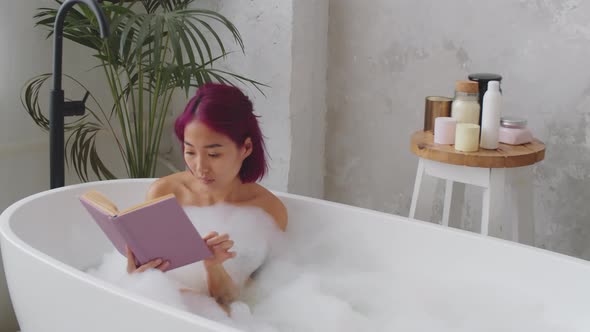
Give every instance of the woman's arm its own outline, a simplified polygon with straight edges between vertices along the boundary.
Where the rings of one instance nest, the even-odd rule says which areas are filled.
[[[213,232],[203,237],[214,256],[205,260],[204,264],[207,274],[207,280],[209,293],[221,306],[227,306],[237,298],[239,294],[239,288],[223,266],[223,262],[236,256],[235,252],[229,251],[235,243],[230,239],[228,234],[219,235],[217,232]]]
[[[267,194],[262,196],[257,206],[261,208],[271,216],[277,225],[282,231],[286,230],[288,223],[288,214],[287,210],[285,206],[279,198],[269,191],[267,190]]]
[[[222,306],[227,306],[233,302],[239,295],[239,289],[225,269],[222,264],[208,265],[206,263],[207,278],[209,294]]]

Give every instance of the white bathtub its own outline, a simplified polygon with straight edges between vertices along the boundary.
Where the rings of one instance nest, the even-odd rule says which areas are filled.
[[[100,231],[88,218],[87,214],[76,198],[91,186],[104,192],[123,206],[141,201],[152,179],[108,181],[71,186],[33,195],[14,204],[1,215],[1,249],[11,298],[22,332],[47,331],[71,332],[88,331],[235,331],[226,326],[143,298],[84,273],[85,268],[99,264],[103,254],[113,248]],[[493,285],[516,285],[528,294],[541,294],[547,302],[563,311],[563,321],[569,321],[590,315],[590,263],[573,258],[492,238],[487,238],[474,234],[364,209],[288,194],[278,194],[286,205],[290,216],[288,235],[305,243],[306,231],[311,226],[315,231],[350,230],[341,234],[356,234],[356,239],[346,239],[353,254],[356,247],[379,241],[384,264],[389,264],[398,273],[413,275],[418,267],[431,273],[432,278],[456,279],[491,280]],[[490,321],[503,318],[490,316]]]

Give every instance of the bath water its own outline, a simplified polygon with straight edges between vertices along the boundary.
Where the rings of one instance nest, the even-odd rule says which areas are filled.
[[[354,230],[317,228],[308,230],[305,241],[295,242],[288,232],[280,232],[270,217],[260,209],[217,205],[204,208],[185,208],[203,237],[209,231],[227,232],[235,242],[234,248],[238,256],[224,264],[231,275],[243,288],[239,300],[232,304],[230,318],[207,294],[204,270],[200,263],[165,273],[155,270],[129,276],[125,271],[126,259],[117,252],[108,253],[101,264],[88,272],[100,278],[151,299],[248,331],[471,331],[590,331],[590,318],[581,307],[579,312],[564,312],[558,307],[544,301],[543,294],[532,294],[521,290],[521,284],[506,285],[495,283],[492,275],[489,279],[474,278],[468,274],[458,276],[450,271],[434,271],[416,261],[411,270],[397,269],[395,262],[389,262],[387,253],[380,251],[379,241],[387,240],[387,236],[377,234],[371,239],[358,239],[366,242],[365,249],[352,251],[346,240],[357,236]],[[182,287],[194,289],[189,293],[182,293],[177,290]],[[253,272],[254,281],[246,284],[246,278]],[[572,317],[565,322],[562,317]]]

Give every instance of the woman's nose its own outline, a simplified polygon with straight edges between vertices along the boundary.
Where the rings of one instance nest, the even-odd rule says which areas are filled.
[[[198,173],[205,174],[209,172],[209,166],[205,159],[206,158],[202,158],[198,157],[196,162],[197,170]]]

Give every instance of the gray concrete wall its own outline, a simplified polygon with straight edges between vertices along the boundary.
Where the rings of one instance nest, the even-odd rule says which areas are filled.
[[[315,197],[322,198],[324,193],[325,144],[327,71],[328,17],[328,0],[309,0],[307,1],[293,1],[293,12],[292,71],[290,105],[291,115],[291,159],[288,182],[288,191],[292,193]]]
[[[331,0],[329,12],[328,108],[326,146],[326,199],[402,215],[408,214],[418,158],[409,152],[409,137],[413,131],[422,128],[424,97],[428,95],[452,95],[454,80],[466,78],[471,72],[494,72],[504,75],[505,113],[527,118],[531,129],[547,146],[546,159],[534,168],[536,243],[542,247],[590,260],[590,207],[587,203],[590,198],[590,126],[590,75],[587,69],[590,64],[590,3],[581,0],[559,1],[544,0],[450,1],[375,0],[370,3],[352,0]],[[467,188],[463,215],[468,229],[479,227],[481,190]],[[442,185],[422,189],[435,191],[440,199],[435,202],[434,214],[440,221]]]

